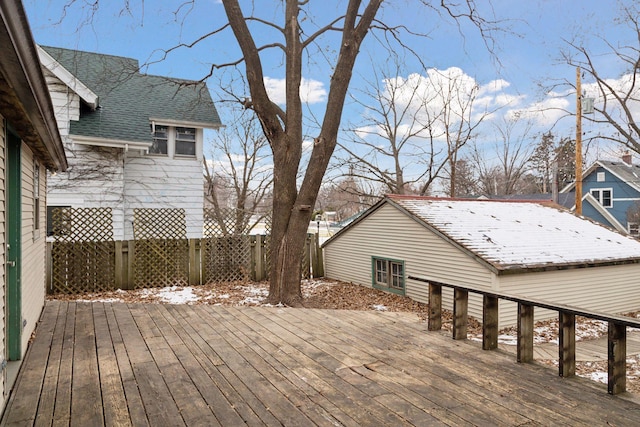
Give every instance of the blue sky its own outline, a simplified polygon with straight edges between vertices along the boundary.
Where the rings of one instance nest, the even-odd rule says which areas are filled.
[[[459,28],[452,19],[423,7],[418,9],[411,0],[396,0],[385,5],[380,18],[388,22],[405,24],[414,30],[429,33],[429,38],[406,39],[427,66],[443,70],[453,67],[461,69],[464,75],[482,87],[499,82],[499,90],[492,91],[493,103],[509,98],[509,104],[500,110],[499,116],[514,111],[539,111],[533,115],[536,132],[552,130],[559,136],[572,136],[576,118],[567,117],[558,121],[563,115],[557,109],[540,115],[539,109],[546,109],[549,105],[574,112],[575,94],[565,82],[575,82],[575,69],[560,61],[560,52],[569,48],[564,40],[576,40],[596,53],[605,53],[602,36],[615,45],[634,38],[632,33],[620,31],[614,23],[619,11],[618,2],[597,0],[506,0],[478,1],[479,13],[488,19],[499,21],[498,25],[502,30],[494,34],[495,42],[490,53],[473,25],[463,21]],[[36,42],[40,44],[136,58],[142,63],[153,62],[161,58],[161,51],[181,43],[187,43],[227,22],[219,0],[201,0],[177,10],[182,1],[111,0],[99,2],[97,10],[92,10],[87,0],[23,0]],[[208,72],[212,63],[225,63],[239,59],[237,44],[229,30],[193,49],[180,49],[169,54],[166,59],[148,66],[147,73],[199,80]],[[317,52],[310,60],[304,75],[310,89],[308,100],[314,113],[320,114],[330,82],[330,71]],[[363,87],[364,79],[372,77],[368,70],[379,61],[384,64],[386,55],[370,39],[363,47],[352,83],[353,90]],[[275,100],[282,87],[284,74],[280,55],[265,56],[265,74]],[[326,2],[311,1],[319,6],[305,24],[327,22],[347,0],[335,0],[336,7],[326,7]],[[610,55],[596,56],[602,71],[613,80],[623,71]],[[280,2],[256,1],[256,13],[267,19],[278,18]],[[414,73],[427,74],[416,61],[407,58],[403,79]],[[350,105],[346,110],[344,120],[356,120],[363,112]],[[219,73],[207,82],[212,90],[218,83]],[[599,132],[607,130],[593,129],[585,124],[585,132]],[[263,32],[259,38],[266,41],[273,33]],[[220,106],[221,117],[225,116],[224,107]],[[588,91],[589,81],[582,83]],[[552,84],[560,84],[549,91]],[[493,137],[487,133],[486,140]]]

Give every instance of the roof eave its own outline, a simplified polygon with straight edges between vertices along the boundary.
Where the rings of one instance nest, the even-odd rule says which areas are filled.
[[[46,82],[43,75],[35,45],[24,9],[20,1],[2,1],[0,5],[0,16],[2,23],[0,30],[0,53],[3,57],[2,65],[0,70],[1,78],[6,80],[13,92],[6,94],[19,103],[20,108],[3,110],[4,116],[17,126],[16,130],[23,141],[29,145],[49,169],[65,171],[67,167],[67,161]]]
[[[169,126],[186,127],[198,128],[209,129],[217,129],[224,126],[218,122],[211,122],[193,121],[174,119],[160,118],[150,117],[149,121],[157,125]]]
[[[119,148],[127,151],[130,149],[147,150],[152,146],[152,142],[122,140],[76,135],[70,135],[73,144],[96,146],[102,147]]]
[[[39,46],[37,46],[38,54],[42,65],[72,90],[94,111],[99,105],[99,97],[81,81],[64,67],[43,49]]]
[[[613,260],[575,262],[569,263],[558,263],[534,265],[509,265],[509,266],[494,264],[498,275],[502,276],[514,274],[533,273],[551,271],[556,271],[578,269],[582,268],[599,267],[625,265],[640,264],[640,258],[635,257],[633,258],[629,258]]]

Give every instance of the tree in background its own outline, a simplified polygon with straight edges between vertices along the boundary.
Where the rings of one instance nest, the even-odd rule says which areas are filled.
[[[236,110],[228,122],[229,124],[216,133],[212,142],[211,160],[204,159],[205,185],[205,198],[210,216],[206,221],[215,221],[217,227],[225,235],[240,235],[248,233],[259,221],[265,217],[270,209],[265,209],[263,203],[272,190],[273,181],[268,143],[253,112],[249,110]]]
[[[371,183],[379,193],[427,195],[436,180],[446,177],[447,194],[456,196],[458,153],[473,137],[478,126],[498,108],[475,104],[481,88],[474,79],[455,66],[446,70],[428,69],[424,75],[413,73],[406,78],[398,77],[401,73],[400,61],[396,59],[394,68],[383,73],[368,85],[370,89],[355,96],[355,100],[364,110],[362,123],[352,126],[349,131],[351,138],[340,146],[342,152],[341,165],[348,165],[351,174]]]
[[[478,145],[474,146],[472,157],[478,176],[480,191],[486,195],[500,195],[523,194],[531,191],[531,180],[526,178],[530,168],[529,162],[533,149],[530,143],[530,133],[533,125],[529,120],[521,118],[517,113],[503,119],[503,121],[494,125],[498,142],[494,143],[493,152],[496,159],[488,158]]]
[[[540,142],[536,145],[530,160],[532,169],[536,172],[539,180],[539,191],[543,193],[547,193],[552,191],[554,178],[557,183],[557,190],[561,189],[575,180],[575,146],[574,141],[567,137],[557,140],[551,132],[547,132],[541,136]]]
[[[599,134],[598,138],[616,143],[640,154],[640,6],[637,2],[632,2],[623,8],[623,12],[620,20],[612,25],[623,25],[627,27],[633,41],[629,44],[621,46],[612,45],[605,39],[606,35],[602,37],[602,41],[607,45],[613,58],[607,58],[607,64],[598,63],[604,55],[598,54],[593,54],[583,46],[577,43],[568,43],[574,52],[562,54],[566,63],[579,68],[587,80],[591,80],[595,83],[587,85],[583,84],[583,88],[588,88],[596,93],[594,108],[595,114],[589,114],[583,115],[583,119],[599,124],[604,124],[612,127],[613,132],[606,134]],[[621,64],[625,70],[619,78],[615,79],[606,78],[599,70],[610,66],[611,62]],[[588,96],[595,95],[588,92]]]

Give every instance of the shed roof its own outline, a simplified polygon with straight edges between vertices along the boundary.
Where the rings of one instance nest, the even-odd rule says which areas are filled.
[[[71,122],[70,133],[74,135],[129,141],[150,142],[152,138],[150,127],[150,120],[178,124],[182,123],[189,124],[193,127],[218,128],[221,123],[210,94],[205,83],[201,82],[144,74],[139,72],[139,65],[137,59],[51,47],[42,46],[42,49],[62,67],[81,82],[90,92],[98,95],[99,107],[93,110],[89,108],[82,110],[80,120]],[[90,107],[95,100],[82,99]]]
[[[391,204],[440,236],[491,267],[496,272],[557,269],[590,265],[640,263],[640,242],[586,219],[577,217],[571,213],[557,207],[532,201],[473,200],[406,196],[387,196],[369,211],[375,211],[385,204]],[[348,226],[335,236],[348,231]],[[354,225],[368,216],[363,215]]]

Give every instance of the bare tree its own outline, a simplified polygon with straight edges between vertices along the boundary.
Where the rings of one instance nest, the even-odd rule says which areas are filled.
[[[369,83],[369,87],[356,102],[366,111],[363,123],[351,129],[352,139],[339,145],[347,157],[341,161],[346,164],[362,178],[375,182],[387,193],[398,194],[415,193],[426,196],[435,180],[449,175],[445,187],[452,197],[456,194],[456,172],[458,153],[473,137],[477,128],[490,113],[488,105],[477,106],[476,101],[480,88],[473,78],[466,75],[458,68],[453,67],[446,70],[428,69],[424,75],[413,73],[406,78],[396,77],[401,72],[398,60],[392,72],[386,71],[379,79],[377,72],[375,81]]]
[[[443,132],[435,123],[436,118],[444,112],[433,110],[443,103],[436,101],[437,93],[429,86],[429,80],[418,74],[412,74],[406,78],[399,77],[402,71],[399,58],[395,57],[393,69],[381,71],[374,68],[374,77],[365,90],[353,97],[356,104],[364,110],[363,120],[358,124],[354,124],[346,131],[350,136],[346,142],[339,144],[342,154],[338,159],[338,164],[348,166],[350,176],[356,175],[373,183],[373,187],[381,188],[383,193],[405,194],[410,187],[414,187],[419,183],[424,192],[436,178],[446,163],[446,155],[442,158],[443,146],[442,142]]]
[[[607,125],[613,127],[613,132],[606,134],[598,134],[599,138],[619,144],[639,154],[640,151],[640,7],[636,1],[623,8],[623,16],[617,24],[627,26],[634,41],[630,44],[618,46],[607,41],[605,35],[602,39],[613,56],[613,60],[608,59],[606,65],[597,63],[600,55],[593,55],[583,46],[574,42],[569,43],[575,54],[566,53],[562,55],[568,64],[579,68],[587,78],[594,81],[593,86],[598,93],[594,104],[595,115],[586,114],[583,118],[594,123]],[[609,66],[612,61],[623,66],[625,70],[617,79],[607,78],[599,71]]]
[[[236,110],[229,121],[229,125],[218,132],[213,140],[212,159],[208,161],[204,158],[205,184],[205,200],[211,207],[212,217],[205,219],[215,221],[218,227],[224,235],[240,235],[249,232],[267,213],[264,209],[260,209],[265,198],[271,191],[273,180],[267,141],[253,112],[249,110],[240,111]]]
[[[530,188],[524,179],[530,167],[529,161],[533,150],[531,146],[529,135],[532,127],[532,123],[516,114],[505,119],[500,123],[494,125],[499,141],[494,144],[492,155],[483,150],[476,144],[473,150],[473,160],[478,172],[480,188],[481,192],[487,195],[508,195],[521,193],[526,188]]]
[[[575,177],[575,143],[569,138],[564,138],[557,140],[551,132],[544,133],[539,142],[535,147],[532,155],[530,159],[532,169],[536,172],[540,182],[539,191],[546,193],[551,191],[554,178],[560,189],[574,181]]]

